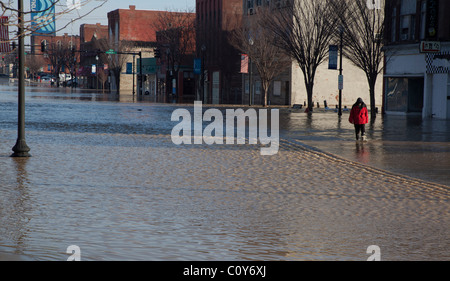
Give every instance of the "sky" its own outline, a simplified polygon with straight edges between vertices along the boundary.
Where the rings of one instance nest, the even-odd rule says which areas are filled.
[[[64,30],[57,33],[60,34],[67,33],[73,35],[78,35],[80,25],[85,23],[90,24],[100,23],[106,25],[107,25],[107,13],[117,9],[128,9],[130,5],[135,5],[137,10],[181,10],[183,11],[195,8],[195,0],[108,0],[105,4],[86,16],[72,24],[71,24]],[[72,19],[78,17],[78,14],[84,15],[100,5],[103,1],[97,1],[93,0],[88,4],[73,12],[62,17],[56,24],[58,29],[64,26]],[[66,2],[66,0],[62,0],[62,2]]]
[[[88,3],[78,10],[76,9],[70,13],[62,16],[56,22],[56,28],[59,29],[67,25],[71,20],[80,16],[84,17],[69,25],[63,30],[57,32],[58,36],[66,33],[73,35],[79,35],[79,28],[81,24],[91,24],[100,23],[107,26],[107,13],[117,9],[128,9],[130,5],[135,5],[137,10],[173,10],[180,11],[195,10],[195,0],[81,0],[83,3]],[[66,8],[67,2],[72,2],[77,0],[60,0],[60,4],[56,8],[56,12],[60,11],[64,8]],[[10,2],[12,7],[17,8],[17,0],[7,0],[1,2],[6,3]],[[24,0],[25,11],[30,11],[30,0]]]

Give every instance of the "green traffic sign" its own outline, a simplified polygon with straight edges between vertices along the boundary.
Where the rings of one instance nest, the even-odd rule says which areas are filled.
[[[109,55],[117,54],[117,52],[116,52],[112,49],[109,50],[105,52],[105,53]]]

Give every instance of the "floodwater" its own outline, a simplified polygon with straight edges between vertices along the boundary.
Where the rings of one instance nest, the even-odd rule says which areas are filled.
[[[66,251],[71,244],[80,247],[81,260],[365,260],[370,256],[365,252],[370,245],[380,246],[382,260],[450,260],[450,190],[446,176],[440,173],[441,179],[434,182],[400,172],[409,170],[398,164],[388,164],[399,170],[389,171],[383,169],[392,159],[393,148],[399,148],[404,161],[410,162],[404,144],[411,143],[410,150],[417,145],[431,145],[448,152],[448,139],[408,139],[399,140],[389,137],[392,126],[385,123],[401,121],[376,121],[371,134],[372,140],[363,146],[370,154],[363,157],[352,140],[352,131],[343,118],[341,128],[335,129],[333,112],[313,115],[312,119],[303,113],[283,111],[281,115],[281,137],[279,154],[272,156],[261,156],[258,145],[173,145],[169,134],[176,123],[170,121],[171,113],[180,106],[145,103],[119,102],[108,96],[81,92],[72,93],[40,88],[27,90],[26,139],[33,158],[9,158],[17,135],[17,94],[12,87],[0,85],[0,260],[67,260],[70,255]],[[439,167],[444,168],[446,163],[437,153],[432,156]],[[341,154],[333,155],[310,147],[335,149]]]
[[[300,141],[304,144],[342,157],[349,160],[371,165],[383,169],[421,179],[446,185],[450,185],[450,120],[422,120],[422,116],[399,116],[393,115],[379,116],[366,126],[368,141],[363,143],[355,141],[355,136],[353,125],[348,122],[348,111],[340,118],[333,112],[321,112],[309,116],[303,113],[291,112],[284,114],[281,125],[281,129],[284,133],[284,137]]]

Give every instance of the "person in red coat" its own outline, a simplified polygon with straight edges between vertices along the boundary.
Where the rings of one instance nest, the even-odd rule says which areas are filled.
[[[349,120],[350,123],[354,124],[356,136],[356,140],[359,140],[359,134],[361,133],[362,140],[364,141],[366,140],[365,133],[365,124],[367,124],[369,119],[368,118],[368,112],[366,104],[365,104],[361,98],[358,98],[356,102],[353,106],[350,113]]]

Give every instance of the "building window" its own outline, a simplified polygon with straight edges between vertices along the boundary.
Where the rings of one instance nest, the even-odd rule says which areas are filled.
[[[420,39],[425,39],[426,35],[426,27],[427,9],[427,2],[428,1],[424,0],[421,3],[421,14],[420,31]]]
[[[401,4],[400,23],[400,34],[401,38],[399,38],[403,41],[414,40],[415,38],[415,28],[416,30],[415,22],[416,16],[415,18],[416,10],[416,0],[402,0]]]
[[[397,8],[394,7],[392,13],[392,17],[391,32],[391,41],[394,42],[398,39],[396,39],[397,33]]]
[[[424,86],[424,78],[405,78],[401,77],[397,78],[393,77],[391,78],[386,78],[386,111],[409,112],[421,112],[423,108]]]
[[[253,15],[255,10],[254,9],[254,0],[248,0],[247,3],[247,14]]]

